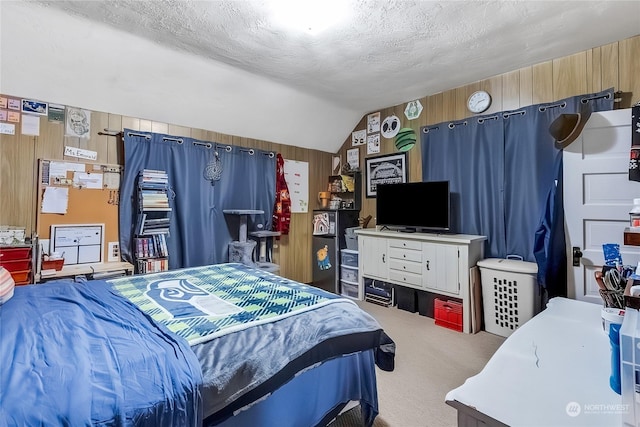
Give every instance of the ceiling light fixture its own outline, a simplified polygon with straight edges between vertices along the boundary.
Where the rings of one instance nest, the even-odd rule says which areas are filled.
[[[346,17],[348,2],[344,0],[309,0],[305,1],[301,0],[271,0],[270,2],[275,21],[285,27],[296,31],[300,31],[315,35],[339,23]]]

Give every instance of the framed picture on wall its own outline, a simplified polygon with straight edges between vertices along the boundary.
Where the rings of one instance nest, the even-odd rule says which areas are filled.
[[[366,158],[365,163],[366,198],[377,197],[376,186],[380,184],[406,183],[408,174],[407,157],[407,152],[392,154]]]

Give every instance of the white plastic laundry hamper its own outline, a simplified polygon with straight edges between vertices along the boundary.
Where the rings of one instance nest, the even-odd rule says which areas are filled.
[[[533,317],[539,311],[540,303],[540,295],[537,283],[537,263],[511,259],[489,258],[477,262],[481,276],[483,308],[485,331],[505,337],[512,334],[515,330]]]

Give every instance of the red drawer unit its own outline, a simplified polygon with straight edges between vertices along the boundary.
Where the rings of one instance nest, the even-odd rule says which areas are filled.
[[[10,272],[29,270],[31,266],[31,259],[26,259],[24,260],[1,261],[0,262],[0,266],[2,266]]]
[[[32,282],[32,248],[29,246],[8,246],[4,247],[0,247],[0,266],[3,266],[12,276],[16,285],[24,285]]]
[[[31,247],[0,247],[0,266],[6,261],[11,261],[27,259],[31,260]]]

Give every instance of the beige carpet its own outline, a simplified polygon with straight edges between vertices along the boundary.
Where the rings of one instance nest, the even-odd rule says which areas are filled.
[[[465,334],[435,325],[434,319],[395,308],[388,308],[365,302],[357,302],[361,307],[375,317],[396,344],[395,371],[385,372],[377,369],[379,412],[373,427],[453,427],[457,425],[456,411],[445,403],[445,396],[448,391],[459,386],[469,377],[477,374],[505,339],[483,331],[477,334]],[[336,419],[330,427],[349,427],[362,426],[359,408],[354,408]]]

